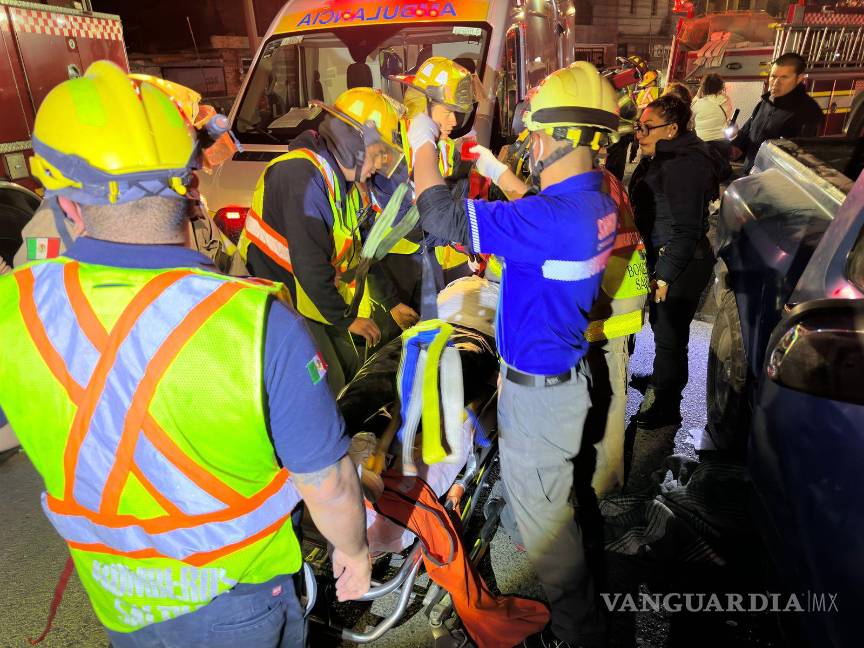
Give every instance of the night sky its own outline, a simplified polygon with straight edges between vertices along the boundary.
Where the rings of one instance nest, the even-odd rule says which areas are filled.
[[[189,17],[199,48],[204,49],[209,47],[209,36],[215,34],[246,35],[242,0],[197,0],[193,3],[176,0],[92,0],[94,11],[117,14],[122,18],[126,43],[129,51],[144,53],[160,53],[192,48],[192,40],[186,18]],[[272,19],[285,0],[255,0],[257,23],[259,34],[263,35]]]

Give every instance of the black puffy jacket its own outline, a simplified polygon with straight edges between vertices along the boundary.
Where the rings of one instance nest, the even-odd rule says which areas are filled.
[[[629,186],[629,193],[638,228],[647,248],[649,266],[658,278],[674,282],[687,265],[708,228],[708,202],[719,196],[718,189],[719,183],[730,175],[729,163],[691,131],[671,140],[659,140],[654,158],[644,157],[634,171]]]
[[[817,135],[823,122],[823,112],[814,99],[808,95],[803,85],[799,84],[794,90],[787,94],[772,100],[769,93],[765,93],[748,120],[742,127],[732,144],[740,149],[745,155],[744,174],[749,173],[761,144],[770,139]]]

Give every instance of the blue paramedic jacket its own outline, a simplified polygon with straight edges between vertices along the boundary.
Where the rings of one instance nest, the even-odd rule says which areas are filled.
[[[589,171],[545,188],[538,194],[524,197],[513,202],[472,200],[452,201],[445,187],[435,186],[423,192],[417,202],[424,229],[433,235],[465,243],[475,253],[494,254],[504,259],[496,326],[497,347],[505,364],[524,372],[547,375],[561,373],[577,365],[587,351],[585,336],[592,305],[598,294],[603,272],[612,249],[618,226],[617,208],[611,197],[602,191],[602,172]]]

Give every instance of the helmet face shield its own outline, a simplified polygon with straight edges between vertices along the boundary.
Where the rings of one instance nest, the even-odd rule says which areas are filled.
[[[322,101],[314,99],[310,103],[322,108],[335,117],[360,133],[365,146],[364,159],[371,157],[372,173],[382,173],[389,178],[399,166],[402,159],[402,140],[399,130],[399,120],[404,113],[405,107],[378,91],[367,88],[356,88],[345,92],[338,98],[333,106],[329,106]]]
[[[424,90],[427,95],[434,102],[443,104],[449,109],[455,112],[462,113],[467,113],[471,111],[475,102],[474,82],[471,75],[460,78],[457,83],[444,85],[435,87],[429,87]]]
[[[369,121],[363,124],[352,117],[333,107],[329,106],[318,100],[313,100],[311,104],[319,106],[336,118],[360,132],[365,145],[364,160],[373,157],[373,173],[380,173],[390,178],[399,166],[404,156],[400,144],[401,138],[397,129],[390,136],[390,141],[386,141],[373,121]]]
[[[371,158],[373,165],[373,173],[381,174],[389,179],[393,175],[400,165],[404,157],[403,152],[399,148],[380,140],[372,144],[367,144],[366,151],[366,155],[367,159]]]
[[[370,121],[360,126],[360,130],[365,146],[365,159],[371,161],[371,172],[382,174],[390,178],[403,160],[403,153],[400,147],[395,146],[382,138],[374,123]],[[395,138],[399,134],[394,134]]]

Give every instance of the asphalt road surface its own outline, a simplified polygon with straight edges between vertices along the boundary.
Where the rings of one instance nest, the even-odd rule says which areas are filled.
[[[45,622],[55,585],[67,555],[64,545],[45,518],[39,506],[40,480],[24,453],[11,453],[0,464],[0,550],[0,646],[25,646],[27,637],[38,636]],[[692,430],[698,434],[705,424],[705,375],[711,324],[695,321],[691,330],[690,355],[690,381],[684,393],[683,420],[679,430],[640,436],[632,459],[631,484],[634,488],[650,484],[652,474],[669,452],[695,457]],[[103,647],[109,644],[92,611],[77,575],[72,576],[51,633],[42,645],[46,647]],[[483,571],[498,591],[542,599],[542,592],[525,555],[516,551],[508,536],[499,528]],[[673,620],[661,613],[641,613],[634,616],[614,619],[613,645],[652,648],[676,644]],[[463,646],[458,631],[454,636],[443,628],[433,631],[421,611],[371,645],[379,647]],[[728,632],[722,635],[726,646],[778,646],[769,622],[760,617],[754,621],[719,622]],[[654,343],[648,326],[637,338],[635,353],[631,361],[631,373],[650,374]],[[632,387],[628,397],[628,417],[637,411],[642,395]],[[708,645],[707,634],[700,633],[681,645]],[[334,646],[338,643],[334,638],[316,639],[312,646]],[[384,599],[370,613],[382,612],[390,602]],[[629,566],[612,564],[612,568],[632,573]],[[716,634],[716,629],[708,630],[704,633]]]

